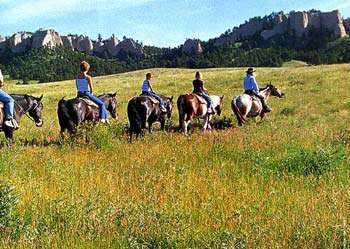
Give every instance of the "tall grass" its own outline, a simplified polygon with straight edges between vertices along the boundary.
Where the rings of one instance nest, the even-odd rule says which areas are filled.
[[[243,128],[237,128],[230,106],[231,96],[242,93],[242,79],[245,69],[214,69],[202,70],[207,87],[212,93],[225,95],[223,116],[215,119],[218,130],[202,134],[199,128],[193,128],[189,137],[176,132],[147,134],[132,144],[128,143],[127,134],[126,104],[130,98],[138,93],[145,71],[95,78],[97,93],[118,91],[119,120],[109,125],[85,126],[81,138],[60,140],[56,110],[57,101],[63,96],[71,97],[75,95],[73,81],[27,86],[20,86],[9,83],[6,91],[39,95],[44,92],[44,109],[45,127],[37,129],[31,121],[24,118],[20,130],[16,132],[16,144],[11,148],[3,147],[0,154],[0,180],[5,184],[0,189],[0,216],[0,247],[37,248],[124,248],[128,247],[145,248],[349,248],[350,171],[349,167],[349,114],[347,85],[350,79],[349,74],[345,74],[349,65],[289,68],[262,68],[258,70],[259,83],[272,82],[286,93],[286,99],[269,99],[273,112],[263,120],[250,120]],[[160,93],[177,96],[191,90],[191,81],[195,71],[182,69],[154,69],[154,87]],[[177,124],[177,113],[175,109],[171,123]]]

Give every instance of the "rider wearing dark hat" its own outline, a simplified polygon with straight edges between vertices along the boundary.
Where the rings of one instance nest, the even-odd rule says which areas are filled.
[[[246,76],[244,79],[244,84],[245,94],[251,95],[255,96],[260,99],[263,108],[265,112],[270,112],[272,111],[270,107],[267,105],[264,97],[260,95],[259,90],[259,88],[255,78],[254,73],[256,71],[254,68],[250,67],[246,72]]]

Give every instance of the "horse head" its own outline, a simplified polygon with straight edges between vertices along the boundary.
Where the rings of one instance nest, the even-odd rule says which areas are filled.
[[[213,101],[213,106],[215,110],[216,114],[218,114],[218,116],[220,116],[222,112],[223,108],[223,103],[224,95],[220,96],[211,96],[211,97]]]
[[[272,86],[271,81],[268,85],[267,83],[267,87],[270,91],[272,96],[278,97],[279,98],[283,98],[285,95],[282,91],[273,85]]]
[[[118,118],[117,113],[117,101],[116,97],[117,93],[116,92],[114,93],[110,93],[102,95],[101,98],[105,100],[104,101],[106,104],[107,109],[110,113],[113,119],[117,119]]]
[[[167,117],[170,119],[172,115],[173,105],[173,96],[169,97],[165,97],[165,104],[167,111]]]
[[[36,97],[28,95],[25,95],[28,105],[28,113],[30,117],[32,117],[37,127],[42,127],[43,125],[42,113],[43,107],[42,101],[43,95],[39,96],[41,97]]]

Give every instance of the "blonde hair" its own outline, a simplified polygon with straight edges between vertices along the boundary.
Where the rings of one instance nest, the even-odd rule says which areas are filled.
[[[89,63],[85,61],[82,61],[80,64],[80,68],[81,72],[84,72],[89,71],[90,67]]]

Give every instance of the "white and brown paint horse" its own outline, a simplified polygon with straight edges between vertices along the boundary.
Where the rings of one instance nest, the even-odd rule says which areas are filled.
[[[250,118],[259,116],[262,118],[266,115],[263,109],[261,101],[256,97],[251,96],[247,94],[244,94],[239,96],[234,97],[231,103],[231,108],[237,119],[239,127],[241,126],[246,122],[247,118]],[[282,98],[285,94],[276,87],[270,83],[265,87],[260,89],[260,95],[264,96],[266,103],[271,95],[280,98]]]
[[[217,114],[220,116],[222,111],[223,105],[223,100],[224,96],[220,96],[212,95],[210,97],[213,103],[212,108],[216,113],[208,113],[208,109],[206,101],[201,97],[197,95],[192,93],[193,94],[187,94],[179,96],[177,103],[178,110],[179,116],[179,127],[186,135],[188,132],[188,126],[194,118],[200,118],[204,120],[204,122],[202,130],[204,131],[208,129],[211,129],[210,122],[212,115]]]

